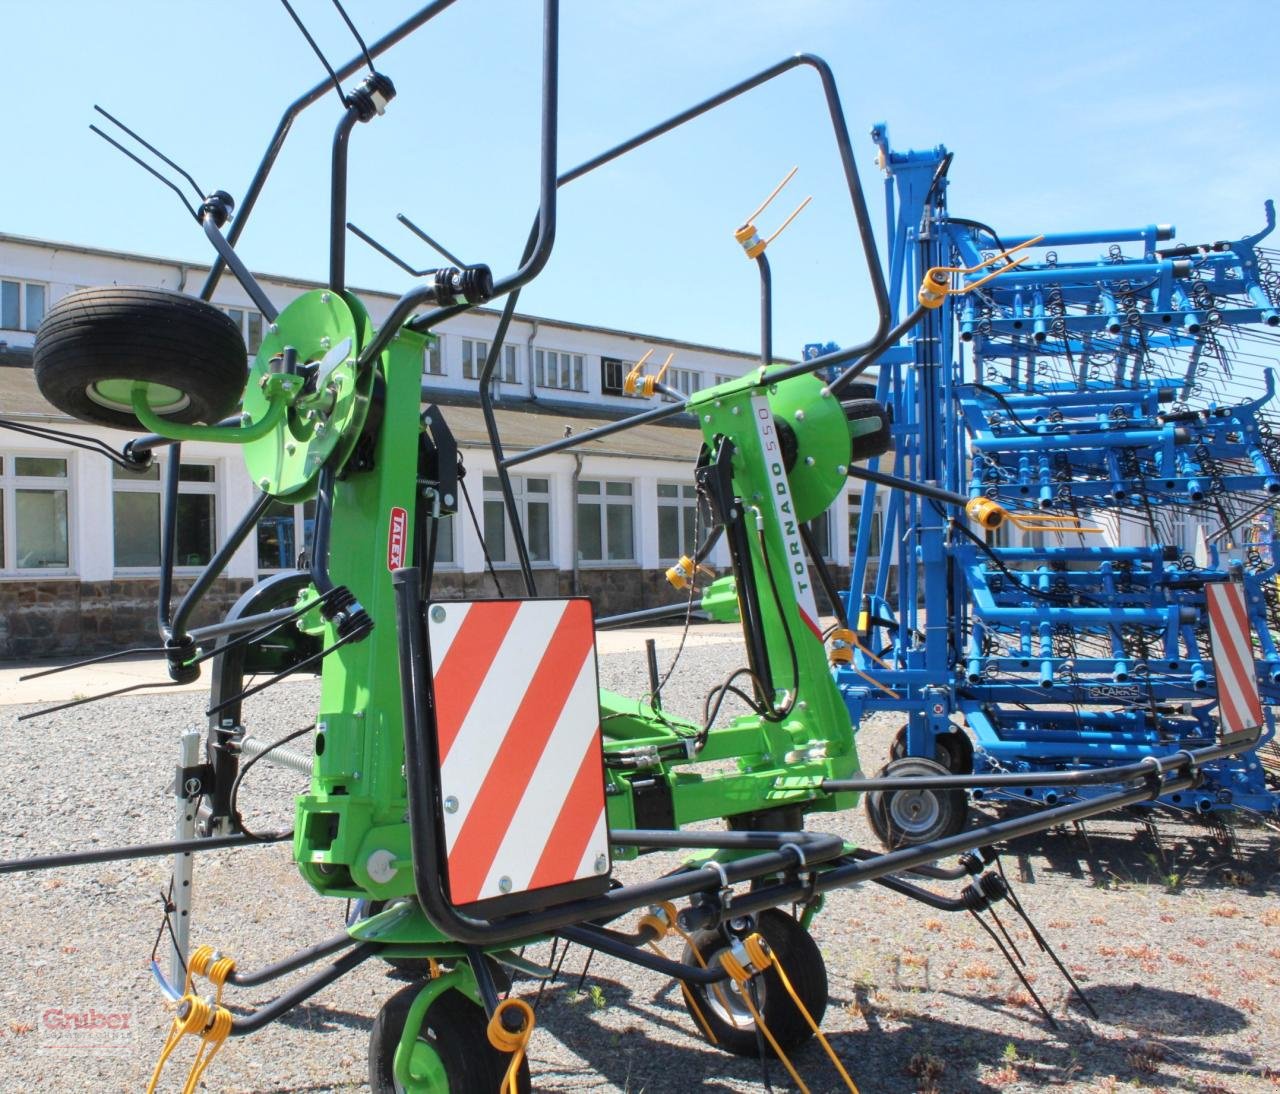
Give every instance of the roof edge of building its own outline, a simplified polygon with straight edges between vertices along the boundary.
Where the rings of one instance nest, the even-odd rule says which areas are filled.
[[[524,322],[627,338],[649,343],[657,343],[679,349],[707,352],[735,358],[753,360],[758,359],[758,353],[592,324],[574,322],[526,313],[515,312],[513,318]],[[182,267],[195,271],[208,271],[212,267],[206,262],[137,253],[0,232],[0,242],[45,249],[60,250],[99,257],[132,260]],[[252,271],[255,277],[298,286],[308,289],[322,289],[328,287],[325,283],[310,279],[261,271]],[[385,290],[349,285],[352,292],[396,300],[398,295]],[[492,316],[500,315],[499,309],[478,307],[472,311]],[[774,357],[777,363],[788,364],[797,363],[793,358]]]

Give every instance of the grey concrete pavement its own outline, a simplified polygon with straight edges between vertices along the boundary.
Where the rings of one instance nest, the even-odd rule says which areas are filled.
[[[162,657],[136,656],[72,669],[35,679],[21,678],[73,663],[76,659],[44,660],[32,663],[0,662],[0,705],[60,702],[99,695],[121,688],[147,684],[157,691],[205,691],[210,684],[207,672],[190,685],[171,685]],[[630,650],[642,653],[646,639],[653,638],[659,651],[672,651],[679,646],[683,625],[675,625],[602,631],[597,634],[597,646],[600,654],[624,653]],[[739,624],[702,623],[690,626],[685,649],[742,641]]]

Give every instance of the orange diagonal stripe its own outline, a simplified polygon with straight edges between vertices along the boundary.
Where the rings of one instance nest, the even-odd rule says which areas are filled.
[[[456,904],[477,899],[522,799],[593,645],[593,631],[589,614],[582,621],[572,618],[582,613],[571,610],[580,602],[572,602],[547,646],[510,727],[493,726],[491,732],[503,734],[503,743],[449,853],[450,892]],[[527,656],[536,656],[536,651],[520,651]],[[548,803],[544,807],[555,808],[559,803]],[[546,762],[555,763],[556,757],[549,757]]]
[[[439,762],[443,764],[520,607],[520,601],[505,600],[473,604],[434,676],[433,689],[435,704]]]
[[[534,889],[572,880],[586,850],[604,807],[604,785],[602,767],[597,740],[593,735],[554,827],[531,878],[530,888]]]

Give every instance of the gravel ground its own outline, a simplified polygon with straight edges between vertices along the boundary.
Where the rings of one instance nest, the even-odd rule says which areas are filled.
[[[1239,824],[1226,833],[1168,818],[1153,829],[1126,815],[1020,842],[1005,859],[1022,901],[1097,1007],[1099,1020],[1072,1004],[1065,984],[1010,911],[1000,912],[1028,961],[1028,976],[1058,1021],[1050,1030],[988,937],[969,916],[938,913],[874,886],[835,894],[814,926],[831,982],[824,1028],[862,1091],[1113,1090],[1270,1091],[1280,1088],[1280,905],[1277,895],[1277,837],[1270,829]],[[3,877],[0,887],[0,1091],[141,1090],[162,1045],[170,1017],[147,971],[168,865],[159,859]],[[0,857],[163,839],[171,834],[169,782],[179,730],[203,722],[198,694],[117,698],[27,723],[13,720],[27,707],[0,707],[0,776],[6,807],[0,820]],[[569,952],[564,977],[542,997],[531,1053],[535,1089],[554,1091],[765,1091],[758,1062],[729,1057],[697,1037],[675,986],[659,977],[597,956],[582,992],[575,990],[586,953]],[[366,1047],[371,1018],[400,983],[373,961],[260,1033],[230,1042],[207,1071],[204,1088],[223,1092],[366,1090]],[[196,873],[195,941],[213,943],[251,969],[338,930],[343,906],[315,896],[299,879],[283,846],[202,854]],[[669,709],[694,711],[705,691],[741,661],[735,644],[692,646],[667,691]],[[250,702],[245,724],[270,738],[311,721],[319,688],[311,681],[281,685]],[[112,1045],[59,1044],[42,1017],[55,1008],[127,1015],[129,1026]],[[298,776],[257,766],[243,802],[263,826],[288,821]],[[637,694],[646,688],[643,656],[607,655],[600,666],[604,685]],[[796,1054],[796,1063],[814,1091],[839,1089],[833,1070],[813,1044]],[[864,724],[859,739],[866,768],[882,764],[893,724]],[[874,843],[860,812],[812,822],[861,843]],[[182,1046],[162,1089],[178,1090],[192,1049]],[[236,1008],[265,1002],[271,990],[235,991]],[[773,1087],[787,1090],[786,1075],[773,1064]],[[651,877],[653,861],[625,869]]]

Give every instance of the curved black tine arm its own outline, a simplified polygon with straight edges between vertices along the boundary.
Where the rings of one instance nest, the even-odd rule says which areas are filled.
[[[297,99],[286,108],[242,200],[239,213],[226,238],[233,248],[244,229],[286,140],[293,123],[301,112],[325,96],[333,84],[327,77]],[[367,52],[363,51],[335,71],[339,81],[355,73],[366,61],[366,57],[376,57],[408,36],[453,4],[457,0],[434,0],[368,46]],[[202,299],[210,299],[225,269],[225,261],[220,255],[213,264],[199,294]]]

